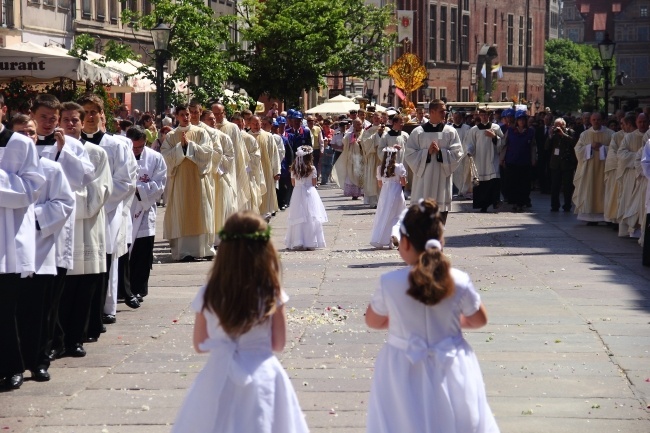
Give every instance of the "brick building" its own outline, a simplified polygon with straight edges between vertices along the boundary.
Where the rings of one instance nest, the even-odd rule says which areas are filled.
[[[517,99],[533,102],[538,100],[543,107],[544,46],[550,22],[547,18],[550,0],[451,0],[398,0],[396,10],[414,10],[414,38],[412,49],[425,63],[429,73],[428,85],[431,98],[445,97],[451,101],[475,101],[479,99],[478,94],[482,87],[477,82],[482,79],[479,52],[485,45],[496,48],[496,57],[492,59],[492,64],[501,64],[502,76],[494,75],[493,91],[488,96],[495,101]],[[411,96],[414,101],[423,101],[427,99],[425,90],[422,89]],[[397,55],[401,55],[405,48],[399,48]]]

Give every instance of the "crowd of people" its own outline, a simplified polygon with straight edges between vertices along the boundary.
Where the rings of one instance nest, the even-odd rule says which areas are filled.
[[[0,381],[5,389],[18,389],[23,383],[25,371],[31,371],[31,380],[48,382],[50,362],[65,356],[80,357],[86,356],[85,343],[94,342],[105,332],[107,324],[115,323],[118,299],[131,308],[138,308],[148,293],[149,272],[152,266],[157,202],[163,193],[167,179],[166,164],[161,155],[147,147],[147,132],[142,126],[132,125],[121,135],[107,133],[103,99],[93,94],[85,94],[76,102],[61,102],[50,94],[39,94],[32,103],[30,116],[18,114],[0,127],[0,250],[0,281],[3,288],[0,292]],[[0,107],[3,119],[7,108],[0,96]]]

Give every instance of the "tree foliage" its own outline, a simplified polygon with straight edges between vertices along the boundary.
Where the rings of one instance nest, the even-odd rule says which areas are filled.
[[[319,88],[325,75],[338,72],[348,76],[370,77],[386,71],[383,59],[395,42],[395,36],[386,34],[386,28],[393,22],[391,7],[378,8],[372,5],[365,5],[363,0],[341,0],[334,2],[327,0],[244,0],[238,10],[239,29],[245,46],[232,49],[233,57],[250,69],[249,74],[233,80],[255,97],[263,94],[296,103],[302,91]]]
[[[592,75],[591,70],[594,65],[602,63],[597,48],[589,45],[575,43],[567,39],[554,39],[546,42],[545,53],[545,102],[554,109],[565,112],[572,112],[580,110],[585,106],[593,106],[594,94],[591,84]],[[600,85],[602,89],[602,79]]]

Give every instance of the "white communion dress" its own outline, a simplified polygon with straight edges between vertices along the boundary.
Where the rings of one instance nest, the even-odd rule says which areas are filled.
[[[271,349],[271,319],[254,327],[234,341],[223,331],[215,314],[206,308],[202,313],[206,319],[209,338],[201,344],[201,348],[210,352],[208,360],[189,390],[172,429],[172,433],[301,433],[309,431],[294,390],[286,373]],[[202,287],[190,306],[196,312],[201,312],[205,287]],[[283,291],[282,303],[289,299]]]
[[[405,167],[401,164],[396,164],[394,176],[386,177],[381,172],[381,166],[377,167],[377,178],[382,181],[382,185],[376,212],[372,227],[370,244],[378,248],[386,247],[391,245],[391,236],[394,235],[399,239],[399,224],[401,214],[406,207],[405,200],[400,181],[401,177],[406,177],[407,173]]]
[[[407,295],[410,266],[381,275],[380,286],[371,299],[371,307],[377,314],[390,317],[387,341],[377,357],[369,401],[367,424],[367,433],[498,433],[499,429],[487,402],[484,384],[478,361],[472,349],[463,337],[460,325],[460,314],[473,315],[480,308],[480,298],[467,274],[456,269],[451,271],[456,284],[454,294],[434,306],[428,306]]]
[[[326,212],[324,206],[316,188],[312,185],[312,179],[317,179],[317,173],[314,167],[308,176],[301,178],[296,178],[292,171],[290,178],[295,179],[295,184],[292,194],[288,214],[288,224],[287,233],[285,239],[285,244],[288,249],[295,249],[304,248],[308,249],[321,248],[326,246],[322,224],[328,221]]]

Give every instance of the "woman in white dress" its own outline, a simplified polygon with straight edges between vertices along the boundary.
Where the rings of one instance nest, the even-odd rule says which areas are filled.
[[[296,152],[294,161],[291,168],[291,180],[294,187],[291,197],[288,215],[288,227],[285,239],[285,244],[288,249],[301,250],[312,250],[316,248],[322,248],[326,246],[322,224],[328,221],[326,212],[321,199],[315,187],[317,183],[317,172],[313,164],[313,148],[309,146],[300,146]]]
[[[209,359],[190,389],[172,429],[172,433],[305,433],[308,429],[294,390],[286,373],[272,351],[282,351],[286,341],[286,315],[284,305],[289,298],[280,287],[279,277],[281,268],[277,253],[270,240],[270,227],[259,215],[247,211],[234,214],[226,222],[219,234],[221,241],[207,284],[198,293],[190,306],[196,313],[193,342],[197,352],[210,352]]]
[[[370,244],[378,248],[397,246],[399,237],[399,220],[402,213],[406,208],[402,187],[406,185],[407,172],[403,164],[395,163],[399,151],[394,147],[387,147],[383,149],[383,158],[382,165],[377,167],[377,177],[379,186],[381,189],[377,209],[373,223]]]
[[[400,226],[401,235],[399,247],[400,255],[409,266],[383,275],[366,313],[366,324],[373,329],[388,329],[387,343],[378,354],[369,401],[367,433],[499,433],[498,427],[487,402],[481,371],[475,353],[462,336],[462,328],[479,328],[487,323],[486,311],[468,275],[460,270],[453,269],[442,253],[443,225],[437,203],[430,199],[422,200],[409,208]]]

